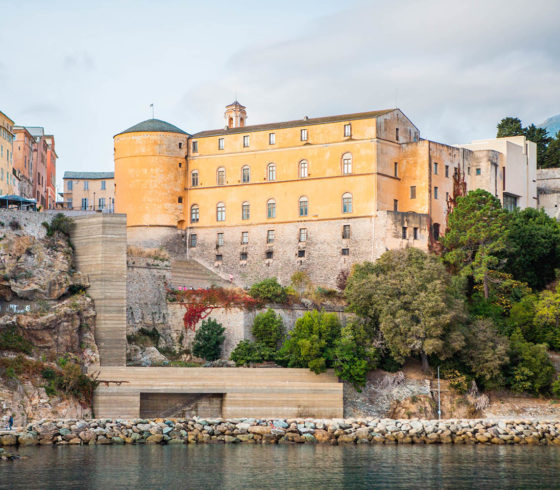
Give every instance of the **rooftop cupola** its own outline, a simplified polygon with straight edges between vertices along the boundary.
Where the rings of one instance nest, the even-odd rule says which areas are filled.
[[[224,116],[225,118],[227,128],[233,128],[244,127],[247,118],[246,107],[242,105],[236,100],[231,104],[227,105]]]

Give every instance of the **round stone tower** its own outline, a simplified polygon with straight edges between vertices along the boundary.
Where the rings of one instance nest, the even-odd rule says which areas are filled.
[[[176,234],[176,230],[183,227],[184,221],[185,183],[188,134],[172,124],[156,119],[148,119],[114,136],[115,190],[115,212],[127,214],[127,230],[129,243],[134,243],[145,246],[158,246]]]

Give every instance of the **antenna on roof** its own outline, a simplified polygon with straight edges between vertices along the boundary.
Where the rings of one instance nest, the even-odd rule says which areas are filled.
[[[154,104],[152,103],[151,102],[150,107],[152,110],[152,119],[154,119]]]

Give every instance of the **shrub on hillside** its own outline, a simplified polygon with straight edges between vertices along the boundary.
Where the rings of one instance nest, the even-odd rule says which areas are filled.
[[[249,293],[253,298],[267,302],[283,304],[287,302],[288,297],[285,288],[277,282],[277,278],[268,278],[252,285],[249,291]]]
[[[12,327],[7,327],[0,331],[0,350],[7,350],[26,353],[27,354],[31,354],[32,350],[32,345],[28,340],[23,337],[16,326],[10,326]]]
[[[50,223],[44,222],[42,224],[46,229],[46,233],[48,237],[52,236],[57,232],[61,233],[67,237],[70,237],[70,233],[73,225],[73,220],[61,213],[57,213]]]
[[[214,319],[209,319],[207,320],[203,320],[201,325],[196,332],[193,345],[193,354],[208,361],[213,361],[220,358],[222,345],[225,339],[225,328]]]
[[[275,350],[284,333],[284,326],[281,317],[275,313],[272,309],[268,309],[266,312],[257,314],[254,320],[252,330],[252,334],[258,342]]]
[[[230,355],[230,359],[235,362],[236,366],[242,366],[254,363],[260,363],[270,361],[275,361],[276,355],[276,351],[272,348],[260,343],[249,341],[251,340],[242,340],[237,345]]]

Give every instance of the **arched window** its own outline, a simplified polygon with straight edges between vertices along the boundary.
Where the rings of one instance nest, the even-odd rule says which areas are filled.
[[[352,154],[350,153],[346,153],[342,155],[342,166],[343,174],[351,174],[352,172]]]
[[[352,213],[352,194],[348,193],[344,193],[342,197],[342,209],[343,213]]]
[[[244,202],[242,205],[242,219],[244,220],[248,220],[250,217],[250,206],[249,202]]]
[[[276,204],[274,199],[269,199],[267,202],[267,218],[275,218],[276,216]]]
[[[276,179],[276,167],[274,163],[270,163],[267,168],[267,177],[268,181],[275,181]]]
[[[225,212],[226,214],[225,204],[220,202],[220,203],[217,204],[217,210],[216,215],[217,221],[225,221]]]
[[[303,196],[299,198],[299,216],[301,217],[308,216],[308,201],[307,197]]]
[[[196,204],[191,205],[190,218],[191,223],[197,223],[199,220],[199,206]]]
[[[219,167],[217,171],[217,185],[225,185],[226,179],[226,172],[224,168],[223,167]]]
[[[308,177],[308,163],[306,160],[302,160],[299,164],[299,178],[304,178]]]
[[[199,184],[199,175],[197,170],[193,170],[191,173],[191,186],[193,187],[197,187]]]
[[[250,170],[249,166],[245,166],[243,167],[242,168],[242,183],[249,183],[250,181]]]

